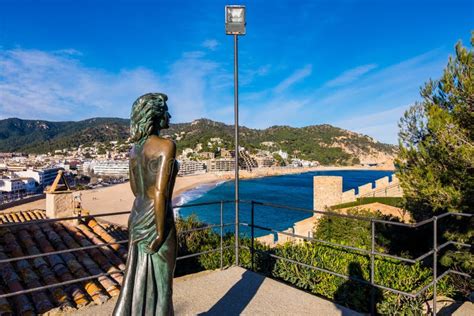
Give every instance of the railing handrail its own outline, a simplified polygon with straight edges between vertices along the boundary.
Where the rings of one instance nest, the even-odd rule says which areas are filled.
[[[390,220],[385,220],[374,218],[345,214],[329,211],[314,210],[271,203],[252,200],[239,200],[239,203],[244,204],[251,204],[283,209],[285,209],[323,215],[347,218],[364,221],[373,221],[386,224],[415,228],[422,226],[433,221],[435,217],[439,219],[449,216],[455,216],[472,217],[474,214],[453,212],[447,212],[427,219],[419,222],[411,223],[406,223]],[[42,219],[20,222],[6,223],[0,224],[0,228],[7,228],[17,226],[48,223],[70,220],[85,219],[100,217],[113,216],[129,214],[132,211],[118,211],[120,212],[115,212],[92,214],[83,214],[76,216]],[[184,208],[201,206],[216,205],[222,203],[226,204],[235,202],[235,200],[221,200],[217,201],[214,201],[198,203],[193,203],[177,205],[173,205],[172,208]],[[0,209],[0,214],[3,213]]]
[[[251,204],[251,223],[242,222],[238,225],[251,227],[252,241],[250,250],[252,254],[252,270],[254,266],[254,251],[263,252],[254,248],[254,228],[261,229],[311,241],[318,242],[355,251],[359,251],[365,255],[369,255],[371,259],[371,281],[355,279],[336,272],[302,263],[295,260],[262,251],[270,256],[324,272],[361,282],[382,289],[411,297],[417,297],[432,285],[436,294],[436,286],[438,281],[448,274],[455,274],[470,277],[468,274],[450,269],[438,276],[436,269],[437,255],[440,250],[450,245],[472,248],[472,245],[451,241],[438,245],[436,236],[437,232],[437,223],[439,219],[449,216],[455,216],[472,217],[474,214],[449,212],[414,223],[403,223],[396,221],[372,218],[327,211],[314,210],[251,200],[239,200],[239,203]],[[371,250],[339,244],[282,231],[259,225],[254,224],[254,206],[261,206],[298,211],[329,216],[348,218],[371,223],[372,245]],[[412,228],[416,228],[433,222],[434,232],[433,249],[414,259],[406,258],[375,251],[375,223],[387,224]],[[375,256],[386,257],[411,263],[415,263],[429,257],[432,254],[434,259],[433,280],[415,293],[410,293],[375,284],[374,279],[374,266]],[[223,200],[198,203],[192,203],[180,205],[174,205],[173,208],[182,208],[206,206],[220,204],[220,213],[221,219],[220,224],[212,224],[194,228],[179,233],[183,234],[208,229],[220,228],[221,241],[219,248],[204,251],[185,255],[177,258],[179,260],[219,251],[221,255],[221,269],[222,267],[222,254],[224,249],[232,248],[233,246],[223,246],[223,227],[235,225],[231,223],[223,223],[223,204],[228,203],[235,203],[235,200]],[[24,222],[0,224],[0,229],[37,224],[41,224],[72,220],[85,220],[94,218],[129,214],[130,210],[97,214],[88,214],[59,218],[32,220]],[[126,244],[128,240],[117,241],[38,254],[0,260],[0,265],[15,261],[31,259],[53,255],[110,246],[116,244]],[[22,294],[30,293],[82,281],[94,279],[100,276],[110,275],[111,273],[104,273],[91,276],[43,286],[4,294],[0,295],[0,299]],[[436,305],[434,301],[434,313],[436,313]],[[249,248],[244,245],[239,248]],[[114,273],[120,273],[123,271],[115,271]]]
[[[432,286],[433,288],[433,315],[436,315],[437,283],[445,276],[449,274],[455,274],[471,278],[469,274],[450,269],[446,271],[440,276],[437,275],[437,257],[438,253],[441,249],[450,245],[471,248],[473,245],[452,241],[446,242],[438,246],[437,233],[437,223],[439,219],[449,216],[455,216],[472,217],[474,214],[449,212],[412,224],[403,223],[394,221],[382,220],[375,218],[370,218],[325,211],[308,210],[303,208],[291,207],[276,204],[251,201],[251,224],[243,223],[245,225],[251,227],[251,236],[252,240],[251,259],[253,269],[254,258],[253,258],[255,251],[263,253],[271,257],[279,259],[313,269],[355,281],[370,285],[371,287],[371,314],[375,314],[375,295],[374,289],[377,288],[414,298],[418,297],[425,291]],[[371,222],[371,250],[334,243],[326,241],[322,241],[311,237],[303,236],[288,232],[280,231],[266,227],[254,224],[254,209],[256,205],[266,206],[314,213],[332,216],[342,217]],[[253,245],[254,233],[255,228],[261,229],[294,237],[315,242],[318,242],[351,250],[358,251],[370,256],[370,282],[332,271],[311,265],[296,261],[297,260],[282,257],[268,251],[256,250]],[[425,253],[414,259],[405,258],[375,251],[375,223],[381,223],[412,228],[416,228],[433,222],[433,249]],[[375,256],[386,257],[411,263],[415,263],[426,258],[433,254],[433,279],[426,285],[415,293],[411,293],[390,288],[375,283]]]

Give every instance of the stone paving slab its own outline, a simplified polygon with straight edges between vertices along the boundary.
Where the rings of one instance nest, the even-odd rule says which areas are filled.
[[[351,310],[305,292],[239,267],[233,267],[223,270],[207,271],[174,279],[174,292],[173,296],[175,312],[176,315],[326,315],[361,315]],[[117,299],[113,299],[101,306],[93,306],[73,313],[73,315],[111,315]]]
[[[465,302],[451,315],[456,316],[470,316],[474,315],[474,304],[471,302]]]

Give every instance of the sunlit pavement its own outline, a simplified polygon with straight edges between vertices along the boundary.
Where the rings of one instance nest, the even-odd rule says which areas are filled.
[[[174,292],[173,296],[175,312],[176,315],[195,315],[199,314],[214,315],[237,315],[241,314],[252,315],[360,315],[351,310],[274,280],[260,275],[239,267],[233,267],[223,270],[207,271],[174,279]],[[116,302],[116,298],[100,306],[91,306],[82,310],[74,312],[73,315],[111,315]]]

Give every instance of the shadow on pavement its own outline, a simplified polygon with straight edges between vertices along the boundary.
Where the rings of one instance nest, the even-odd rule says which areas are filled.
[[[243,273],[243,274],[241,279],[230,289],[227,292],[213,307],[206,312],[199,315],[240,315],[255,295],[266,277],[247,271]]]

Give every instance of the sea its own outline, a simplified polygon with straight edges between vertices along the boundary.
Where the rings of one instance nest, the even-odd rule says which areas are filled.
[[[353,189],[357,190],[358,186],[368,183],[374,183],[377,179],[387,176],[391,177],[392,171],[367,170],[351,170],[339,171],[320,171],[286,175],[273,176],[240,180],[240,200],[245,202],[239,203],[239,222],[250,223],[251,204],[244,201],[255,201],[312,210],[313,206],[313,177],[318,175],[343,177],[343,191]],[[221,218],[221,206],[219,201],[234,201],[234,181],[227,181],[214,184],[200,186],[183,194],[175,201],[175,205],[183,205],[175,210],[178,217],[184,218],[195,215],[200,221],[210,224],[220,224]],[[311,217],[312,213],[269,206],[255,205],[254,212],[254,223],[277,230],[284,230],[293,226],[295,222]],[[235,228],[231,224],[235,222],[235,204],[231,202],[222,204],[223,224],[230,224],[224,230],[229,232]],[[254,235],[261,236],[269,232],[256,230]],[[215,204],[196,206],[191,205],[211,202],[218,202]],[[247,235],[250,231],[243,226],[241,233]]]

